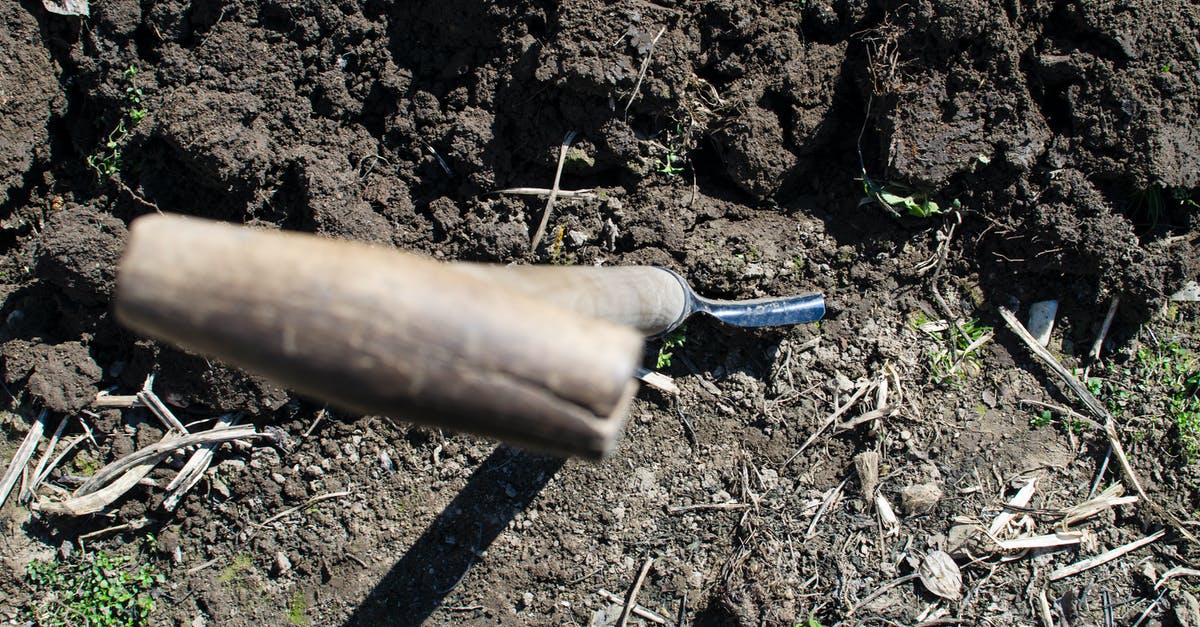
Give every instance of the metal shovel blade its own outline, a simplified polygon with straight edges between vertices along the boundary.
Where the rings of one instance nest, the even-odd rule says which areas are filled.
[[[809,293],[790,297],[764,298],[740,301],[731,301],[708,299],[692,294],[692,312],[702,312],[730,325],[742,327],[757,327],[784,326],[815,322],[821,320],[825,314],[825,305],[823,295],[819,293]]]

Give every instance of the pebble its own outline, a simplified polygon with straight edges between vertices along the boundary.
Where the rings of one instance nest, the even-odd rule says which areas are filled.
[[[309,478],[313,478],[322,476],[325,474],[325,470],[318,465],[314,464],[305,467],[303,471],[304,476]]]
[[[272,480],[281,485],[285,484],[286,478],[281,473],[275,472],[271,472],[270,476]]]
[[[1056,300],[1038,301],[1030,305],[1027,329],[1042,347],[1048,346],[1055,319],[1058,305]]]
[[[380,451],[379,456],[379,460],[382,467],[389,473],[395,473],[396,469],[393,461],[387,451]]]
[[[275,557],[273,568],[273,572],[276,577],[280,576],[291,570],[292,564],[286,554],[282,551],[277,551]]]
[[[935,484],[929,483],[910,485],[902,490],[902,504],[906,514],[911,515],[928,513],[936,506],[942,495],[942,490]]]

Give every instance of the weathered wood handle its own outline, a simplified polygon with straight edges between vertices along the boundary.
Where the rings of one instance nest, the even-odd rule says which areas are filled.
[[[620,433],[635,386],[632,377],[642,353],[642,338],[634,330],[531,298],[417,255],[309,235],[263,230],[175,216],[146,216],[134,221],[118,277],[115,314],[123,324],[150,336],[214,357],[273,379],[298,392],[362,413],[378,413],[495,437],[548,452],[598,457],[611,449]]]
[[[596,267],[592,266],[507,266],[463,263],[453,264],[454,268],[506,289],[547,301],[574,311],[636,328],[649,336],[657,335],[677,325],[689,311],[687,305],[688,293],[678,276],[663,268],[651,266]]]

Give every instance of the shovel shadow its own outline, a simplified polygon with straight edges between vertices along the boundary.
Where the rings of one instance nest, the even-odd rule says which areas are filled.
[[[458,587],[473,565],[519,511],[523,511],[564,464],[565,459],[543,456],[500,445],[473,473],[462,490],[381,580],[345,623],[345,627],[364,625],[420,625],[441,606],[446,597]]]

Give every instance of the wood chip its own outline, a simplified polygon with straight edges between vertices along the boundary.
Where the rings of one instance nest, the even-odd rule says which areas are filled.
[[[662,373],[648,370],[644,368],[638,368],[636,375],[637,378],[649,386],[667,394],[674,395],[679,395],[679,389],[674,382],[673,378]]]

